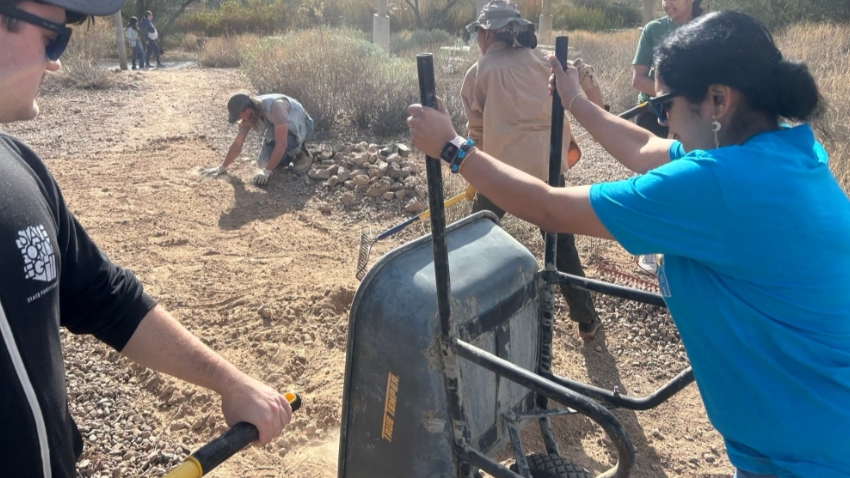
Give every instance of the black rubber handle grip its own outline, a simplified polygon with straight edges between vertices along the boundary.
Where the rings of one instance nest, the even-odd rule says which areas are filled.
[[[246,422],[240,422],[221,435],[199,449],[191,455],[196,459],[201,466],[204,475],[238,452],[259,438],[258,431],[254,425]],[[289,392],[284,395],[294,412],[300,408],[302,402],[298,394]]]

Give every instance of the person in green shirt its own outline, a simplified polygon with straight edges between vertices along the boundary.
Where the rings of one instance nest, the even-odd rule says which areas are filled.
[[[680,27],[703,13],[701,6],[702,0],[663,0],[662,5],[666,16],[649,22],[643,29],[633,63],[633,87],[639,91],[638,98],[639,104],[647,101],[656,95],[654,79],[654,73],[652,66],[654,49],[663,42],[665,38]],[[668,128],[659,124],[656,115],[648,111],[635,117],[634,121],[638,125],[665,139],[668,135]]]

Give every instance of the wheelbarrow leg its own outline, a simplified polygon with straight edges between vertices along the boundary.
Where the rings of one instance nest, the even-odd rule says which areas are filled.
[[[554,294],[555,288],[554,284],[545,284],[541,291],[541,344],[540,348],[541,354],[538,373],[543,374],[551,373],[551,354],[553,335],[554,299]],[[547,454],[552,455],[560,456],[557,442],[552,431],[550,417],[544,416],[539,419],[539,425],[544,442]],[[538,408],[545,410],[548,408],[548,400],[545,396],[538,395],[536,398],[536,404]]]

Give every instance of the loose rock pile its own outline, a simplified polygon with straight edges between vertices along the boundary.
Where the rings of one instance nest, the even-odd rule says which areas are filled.
[[[361,142],[335,145],[322,145],[308,176],[315,181],[322,181],[329,197],[337,200],[347,208],[353,205],[359,197],[380,198],[388,202],[402,203],[406,212],[416,214],[426,209],[427,188],[423,173],[424,165],[413,158],[410,146],[392,143],[384,147],[374,144]]]

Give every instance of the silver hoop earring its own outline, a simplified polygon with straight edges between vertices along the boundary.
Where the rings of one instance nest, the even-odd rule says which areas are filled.
[[[719,122],[715,120],[712,124],[712,130],[714,133],[714,139],[716,148],[720,147],[718,135],[718,132],[721,130],[722,126]]]

